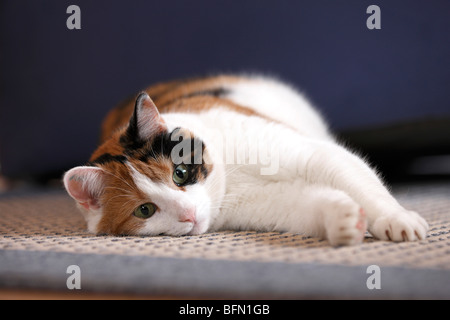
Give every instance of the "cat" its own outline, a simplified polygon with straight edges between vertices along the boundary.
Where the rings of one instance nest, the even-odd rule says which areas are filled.
[[[156,84],[118,106],[108,113],[102,125],[100,146],[94,152],[86,165],[73,168],[64,174],[63,183],[68,193],[77,203],[86,220],[88,231],[97,234],[122,235],[175,236],[194,235],[221,230],[248,230],[291,232],[327,239],[332,246],[360,244],[363,240],[367,231],[380,240],[407,241],[425,239],[429,224],[417,213],[403,208],[390,193],[376,173],[363,159],[336,141],[319,112],[292,86],[273,78],[264,76],[218,75]]]

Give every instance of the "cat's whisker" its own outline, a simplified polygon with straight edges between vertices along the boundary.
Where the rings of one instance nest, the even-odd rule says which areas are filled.
[[[127,194],[123,195],[125,194],[119,194],[121,195],[117,195],[109,199],[108,201],[111,201],[116,198],[121,197],[132,197],[132,195]]]
[[[117,175],[111,172],[107,171],[106,172],[106,173],[113,176],[122,182],[123,182],[130,187],[131,190],[136,190],[136,187],[134,187],[127,182],[124,178],[120,177]]]
[[[133,198],[124,203],[122,205],[120,208],[120,210],[121,210],[131,202],[133,201],[137,201]]]
[[[123,188],[107,186],[107,187],[104,188],[107,189],[118,190],[122,191],[127,194],[132,194],[132,192],[133,191],[129,190]]]

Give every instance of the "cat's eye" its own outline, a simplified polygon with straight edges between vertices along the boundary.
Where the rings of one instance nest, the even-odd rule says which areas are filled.
[[[134,216],[139,217],[137,218],[147,219],[151,217],[156,211],[157,208],[156,207],[153,203],[147,203],[142,205],[141,205],[135,209],[134,214]]]
[[[182,164],[179,164],[175,169],[173,175],[173,182],[179,186],[183,185],[187,180],[189,176],[189,173],[187,168],[186,165]]]

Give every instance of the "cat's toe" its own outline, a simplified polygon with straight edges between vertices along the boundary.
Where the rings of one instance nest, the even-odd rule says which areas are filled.
[[[360,208],[355,202],[348,202],[344,203],[337,203],[333,211],[335,212],[327,212],[326,215],[327,215],[325,223],[328,242],[333,246],[348,245],[353,245],[361,243],[363,241],[365,233],[367,229],[367,221],[366,216],[362,208]]]
[[[418,214],[415,212],[405,210],[396,214],[384,215],[375,220],[369,231],[376,237],[381,240],[387,240],[399,242],[404,241],[412,241],[425,239],[429,227],[426,221]]]

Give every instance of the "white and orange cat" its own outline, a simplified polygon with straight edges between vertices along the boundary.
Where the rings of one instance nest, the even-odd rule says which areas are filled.
[[[86,165],[73,168],[64,175],[64,185],[71,197],[75,199],[85,217],[89,231],[98,234],[127,235],[193,235],[220,230],[286,231],[325,238],[333,245],[348,245],[361,243],[367,230],[378,239],[398,241],[425,239],[428,226],[425,220],[415,212],[406,210],[393,197],[370,167],[359,157],[338,144],[330,134],[321,117],[303,97],[291,87],[273,79],[259,76],[236,76],[222,75],[160,84],[150,87],[133,99],[112,110],[105,119],[102,130],[102,143]]]

